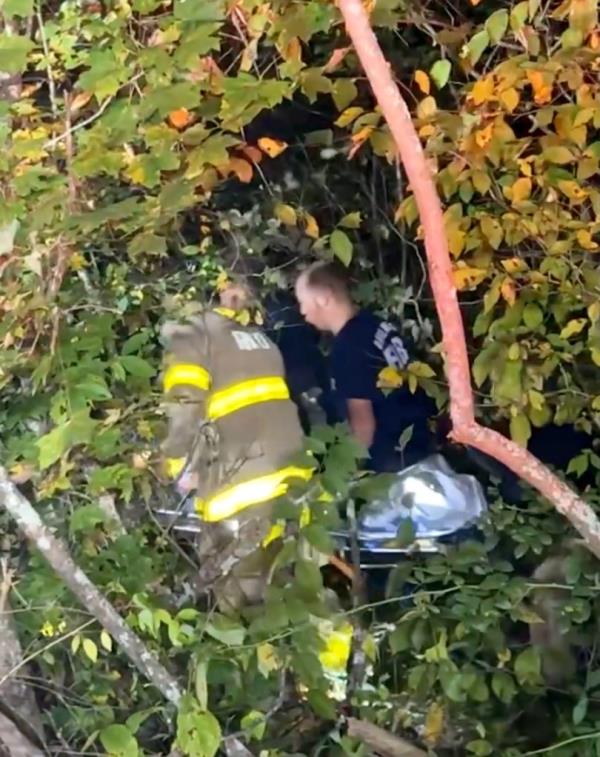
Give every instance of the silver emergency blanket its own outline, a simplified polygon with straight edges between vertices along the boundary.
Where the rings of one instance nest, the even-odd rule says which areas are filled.
[[[475,524],[478,519],[488,508],[483,489],[476,478],[470,475],[456,473],[441,455],[434,454],[398,473],[385,499],[373,501],[362,508],[357,518],[358,537],[363,547],[375,547],[396,538],[406,519],[412,521],[416,539],[430,539],[451,534]]]

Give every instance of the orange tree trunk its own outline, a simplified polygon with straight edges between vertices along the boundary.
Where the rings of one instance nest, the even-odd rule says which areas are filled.
[[[568,518],[582,536],[588,548],[600,559],[600,522],[591,507],[528,451],[500,434],[476,423],[465,335],[454,282],[446,238],[441,203],[418,136],[412,122],[408,108],[399,91],[370,24],[368,16],[360,0],[337,0],[349,34],[382,112],[390,128],[414,195],[423,229],[430,281],[441,326],[445,371],[449,386],[452,435],[455,440],[478,449],[501,462],[534,487]]]

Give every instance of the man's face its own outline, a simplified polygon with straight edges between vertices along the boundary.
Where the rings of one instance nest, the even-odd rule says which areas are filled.
[[[320,290],[309,287],[306,282],[305,278],[301,276],[296,283],[295,292],[300,308],[301,313],[306,321],[321,331],[325,331],[329,330],[329,321],[328,317],[330,297],[327,293]]]

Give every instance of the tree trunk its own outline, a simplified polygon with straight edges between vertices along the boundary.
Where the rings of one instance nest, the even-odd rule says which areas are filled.
[[[423,226],[430,281],[441,326],[446,378],[449,384],[450,414],[453,426],[452,436],[456,440],[480,450],[501,462],[545,496],[572,524],[583,537],[588,548],[600,559],[600,522],[593,511],[575,492],[525,449],[495,431],[483,427],[476,422],[465,336],[447,244],[441,203],[419,138],[413,125],[408,108],[400,93],[378,43],[361,0],[338,0],[346,27],[396,144],[413,192]]]

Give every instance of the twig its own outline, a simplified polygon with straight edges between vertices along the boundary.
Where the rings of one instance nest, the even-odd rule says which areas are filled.
[[[371,749],[375,750],[382,757],[426,757],[426,753],[408,742],[390,733],[371,723],[353,718],[349,718],[347,722],[348,724],[348,736],[359,740]]]
[[[49,97],[53,116],[56,120],[58,113],[56,99],[56,87],[49,56],[50,52],[48,46],[44,27],[44,23],[41,11],[38,6],[36,14],[43,49],[46,62],[46,69],[47,73]]]

